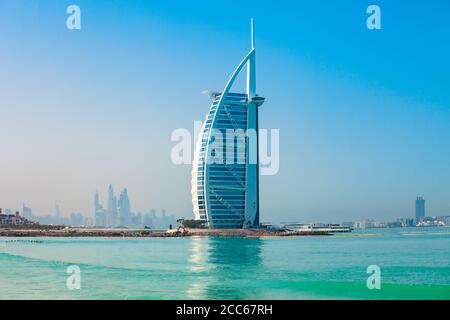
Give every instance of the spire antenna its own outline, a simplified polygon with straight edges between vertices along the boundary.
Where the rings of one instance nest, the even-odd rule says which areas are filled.
[[[251,18],[251,49],[253,50],[255,47],[255,37],[254,33],[255,31],[254,24],[254,20],[255,19]]]
[[[255,19],[251,18],[251,52],[248,54],[251,54],[247,62],[247,93],[249,100],[256,96],[256,86],[255,65],[255,45],[254,24],[254,20]]]

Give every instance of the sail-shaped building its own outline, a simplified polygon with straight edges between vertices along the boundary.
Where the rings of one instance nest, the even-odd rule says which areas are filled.
[[[207,92],[212,101],[209,111],[203,124],[197,142],[194,156],[192,176],[192,191],[194,215],[196,220],[201,220],[204,225],[213,229],[255,228],[259,226],[259,167],[258,144],[258,109],[263,103],[265,99],[256,95],[255,52],[254,24],[252,18],[251,25],[251,49],[237,67],[222,92]],[[232,92],[232,87],[239,74],[245,67],[247,72],[246,87],[246,93]]]

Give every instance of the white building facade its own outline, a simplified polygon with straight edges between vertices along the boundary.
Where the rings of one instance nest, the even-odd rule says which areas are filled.
[[[222,92],[207,92],[213,101],[202,127],[196,146],[193,165],[192,178],[192,188],[193,208],[195,219],[202,221],[206,227],[217,229],[255,228],[259,226],[259,167],[258,144],[258,110],[265,100],[256,94],[255,53],[253,19],[252,21],[252,44],[251,49],[235,70]],[[247,70],[246,93],[230,92],[236,79],[245,66]]]

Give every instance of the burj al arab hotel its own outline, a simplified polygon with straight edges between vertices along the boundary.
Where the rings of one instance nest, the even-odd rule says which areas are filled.
[[[196,220],[200,220],[206,226],[212,229],[224,229],[257,228],[259,224],[259,178],[258,133],[258,108],[264,103],[264,99],[256,94],[255,53],[254,22],[252,18],[251,25],[251,49],[237,67],[222,92],[206,92],[210,97],[212,101],[209,111],[203,124],[197,142],[194,156],[192,176],[192,187],[193,209]],[[233,84],[244,67],[246,68],[246,93],[237,93],[231,91]]]

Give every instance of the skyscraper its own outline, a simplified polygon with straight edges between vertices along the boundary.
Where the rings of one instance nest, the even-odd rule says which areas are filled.
[[[127,188],[125,188],[121,193],[119,199],[119,208],[120,224],[123,226],[130,224],[131,216],[131,211]]]
[[[55,204],[54,213],[55,216],[59,218],[61,214],[60,208],[58,204]]]
[[[95,226],[100,227],[106,227],[107,225],[107,213],[106,211],[100,203],[99,195],[96,191],[94,198],[94,210]]]
[[[418,196],[416,199],[415,204],[415,210],[416,222],[419,222],[425,218],[425,201],[422,196]]]
[[[24,204],[23,203],[23,208],[22,213],[23,211],[23,216],[28,219],[32,219],[33,215],[32,209],[28,207]]]
[[[107,216],[106,223],[108,227],[116,226],[118,223],[118,216],[117,199],[114,194],[114,190],[112,185],[109,185],[108,192],[108,199]]]
[[[200,220],[210,228],[250,228],[259,226],[259,168],[258,145],[258,109],[265,99],[256,95],[255,51],[254,24],[251,20],[251,49],[235,70],[222,92],[206,92],[212,100],[212,104],[204,122],[197,143],[194,158],[192,176],[192,186],[193,208],[195,219]],[[245,66],[247,70],[246,93],[237,93],[231,92],[234,82]]]
[[[94,211],[95,209],[94,213],[98,211],[101,207],[100,203],[99,196],[98,192],[96,192],[94,198]]]

